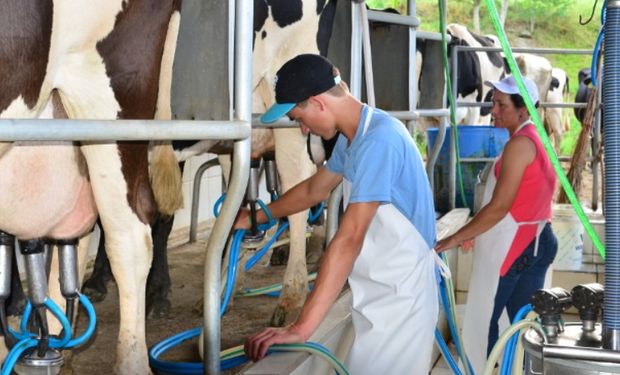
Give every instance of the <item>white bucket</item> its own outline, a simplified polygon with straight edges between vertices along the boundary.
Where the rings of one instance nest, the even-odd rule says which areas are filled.
[[[563,270],[567,271],[578,270],[582,268],[584,238],[584,229],[579,219],[572,206],[568,204],[553,204],[553,211],[552,227],[558,241],[558,251],[555,259],[553,263],[554,270]]]

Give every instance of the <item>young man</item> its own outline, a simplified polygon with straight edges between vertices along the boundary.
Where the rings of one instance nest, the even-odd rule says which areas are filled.
[[[434,208],[431,191],[419,152],[402,123],[384,112],[365,105],[352,96],[333,65],[322,56],[307,54],[292,58],[279,69],[276,79],[276,103],[260,119],[268,124],[286,115],[298,122],[304,134],[311,132],[328,139],[341,132],[334,151],[326,166],[269,205],[273,217],[281,217],[304,210],[328,198],[330,192],[343,181],[345,210],[338,231],[326,249],[312,293],[308,297],[296,322],[286,328],[268,328],[248,339],[245,345],[246,356],[255,361],[263,358],[271,345],[282,343],[299,343],[307,341],[326,315],[348,278],[353,297],[352,318],[356,335],[346,364],[351,374],[427,374],[430,368],[430,359],[438,311],[437,286],[433,246],[435,238]],[[238,228],[249,228],[248,211],[242,211],[234,224]],[[257,221],[266,222],[266,216],[260,211]]]

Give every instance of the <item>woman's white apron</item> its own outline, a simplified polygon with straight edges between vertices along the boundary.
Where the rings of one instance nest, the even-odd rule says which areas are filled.
[[[489,326],[494,307],[494,302],[500,275],[500,270],[515,237],[519,226],[526,224],[538,224],[536,235],[537,240],[547,221],[525,222],[517,222],[509,212],[503,219],[490,229],[475,238],[472,268],[467,301],[463,323],[462,337],[464,347],[475,373],[482,373],[486,363]],[[481,207],[489,203],[492,197],[496,182],[494,171],[497,158],[488,174]],[[499,335],[511,324],[505,309],[499,320]],[[551,273],[548,270],[545,281],[545,287],[549,286]],[[538,244],[536,244],[536,254]]]

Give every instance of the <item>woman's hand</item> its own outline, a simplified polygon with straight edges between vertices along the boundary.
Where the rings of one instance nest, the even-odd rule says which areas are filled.
[[[306,339],[297,329],[294,324],[290,326],[283,328],[270,327],[248,338],[244,345],[244,350],[247,357],[251,360],[255,362],[264,358],[268,350],[273,344],[305,343]]]
[[[435,246],[435,251],[438,253],[460,246],[464,251],[468,251],[473,249],[474,241],[473,239],[463,240],[465,241],[460,241],[456,239],[454,235],[452,235],[438,242]]]

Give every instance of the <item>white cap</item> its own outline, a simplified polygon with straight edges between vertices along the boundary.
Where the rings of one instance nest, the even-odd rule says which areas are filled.
[[[509,76],[499,81],[485,81],[485,84],[494,88],[504,93],[509,94],[520,94],[518,87],[515,80],[513,76]],[[539,96],[537,87],[535,83],[530,79],[522,75],[522,78],[528,93],[533,103],[536,104],[539,100]]]

